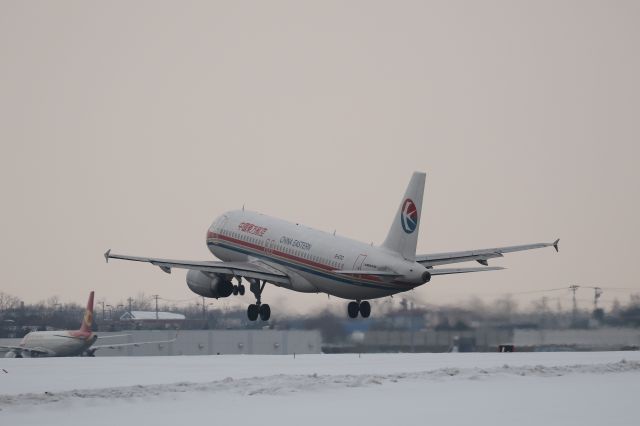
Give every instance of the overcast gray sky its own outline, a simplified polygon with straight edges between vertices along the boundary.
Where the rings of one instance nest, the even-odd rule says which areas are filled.
[[[640,172],[638,168],[640,125],[640,2],[634,1],[328,1],[306,2],[83,1],[29,2],[0,0],[0,155],[2,290],[32,303],[56,294],[65,300],[83,302],[90,288],[112,303],[142,291],[173,299],[192,298],[181,270],[168,275],[149,265],[104,261],[104,251],[174,258],[209,259],[204,232],[220,213],[241,206],[361,240],[381,243],[412,171],[428,172],[418,252],[449,251],[561,239],[559,256],[549,249],[508,256],[492,263],[510,268],[506,271],[440,278],[413,292],[420,301],[441,303],[579,284],[640,289],[636,264],[640,237]],[[321,295],[303,295],[269,287],[264,296],[274,309],[307,310],[346,302]],[[608,291],[604,301],[626,293]],[[230,303],[250,303],[246,296]]]

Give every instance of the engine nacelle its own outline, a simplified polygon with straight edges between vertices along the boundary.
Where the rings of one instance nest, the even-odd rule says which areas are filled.
[[[218,275],[209,275],[197,270],[189,270],[186,277],[186,282],[191,291],[199,295],[210,298],[224,298],[230,296],[233,291],[233,285],[230,280]]]

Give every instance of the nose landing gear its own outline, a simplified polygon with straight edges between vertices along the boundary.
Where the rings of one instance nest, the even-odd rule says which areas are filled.
[[[371,304],[367,301],[353,301],[348,304],[347,308],[348,312],[348,316],[353,319],[353,318],[357,318],[359,312],[363,318],[369,318],[371,311]]]
[[[256,299],[256,304],[252,304],[248,306],[247,311],[247,316],[250,321],[256,321],[259,315],[262,321],[268,321],[270,317],[271,312],[269,304],[261,304],[261,295],[267,282],[263,280],[262,285],[259,280],[250,280],[250,291],[255,295]]]

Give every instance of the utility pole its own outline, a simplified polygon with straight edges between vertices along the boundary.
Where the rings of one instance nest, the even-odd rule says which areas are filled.
[[[602,288],[595,286],[597,287],[592,287],[594,290],[594,313],[598,308],[598,300],[601,296],[603,293],[603,292]]]
[[[573,285],[569,286],[569,288],[573,293],[573,305],[572,320],[574,327],[576,323],[577,313],[577,309],[576,292],[579,287],[578,285]]]
[[[206,297],[202,296],[202,315],[203,321],[206,321],[206,311],[205,298]]]
[[[409,307],[410,305],[410,322],[411,332],[410,337],[411,353],[415,353],[415,344],[414,333],[415,335],[414,325],[415,305],[413,301],[411,301]]]
[[[127,300],[129,305],[129,313],[131,317],[132,315],[132,306],[133,298],[129,297]]]
[[[102,308],[102,322],[106,321],[105,320],[105,303],[106,302],[102,301],[98,303],[101,304]]]
[[[155,308],[156,320],[160,319],[159,318],[158,311],[158,301],[159,295],[155,294],[157,295],[153,295],[151,296],[155,298]]]

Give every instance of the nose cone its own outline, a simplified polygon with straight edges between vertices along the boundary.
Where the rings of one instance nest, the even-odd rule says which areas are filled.
[[[422,278],[422,283],[424,284],[429,282],[431,278],[431,274],[427,271],[424,271],[421,278]]]

